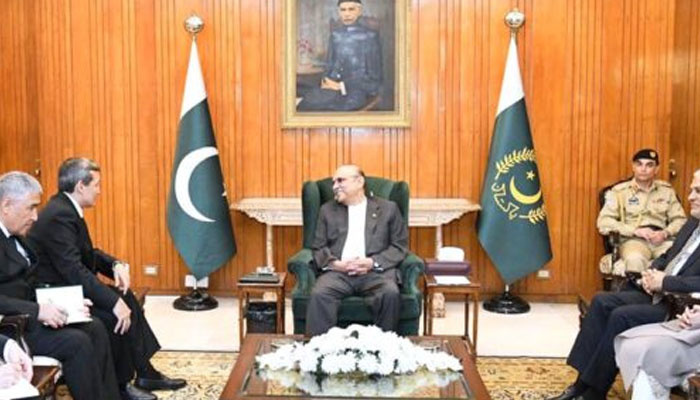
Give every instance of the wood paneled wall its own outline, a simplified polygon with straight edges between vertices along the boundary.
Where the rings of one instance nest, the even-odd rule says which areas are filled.
[[[33,15],[30,2],[19,0],[6,0],[0,7],[6,21],[0,27],[0,54],[2,54],[0,64],[0,103],[2,107],[0,114],[0,171],[19,169],[38,175],[39,157],[37,113],[37,91],[35,79],[37,60],[35,51]]]
[[[136,286],[146,284],[160,291],[181,291],[186,271],[169,238],[165,224],[165,209],[190,40],[181,22],[194,10],[207,22],[197,41],[230,200],[262,196],[299,196],[302,181],[328,176],[339,163],[359,163],[368,174],[408,180],[413,197],[462,197],[479,200],[509,37],[502,18],[515,5],[526,13],[527,23],[519,35],[521,66],[549,219],[554,257],[548,267],[551,279],[528,278],[514,286],[516,291],[536,298],[571,299],[578,293],[590,293],[600,286],[596,263],[602,251],[595,227],[598,188],[629,174],[631,153],[644,145],[659,149],[665,164],[675,147],[696,143],[678,159],[685,171],[697,161],[698,89],[698,3],[687,0],[631,0],[412,0],[411,7],[412,126],[408,129],[366,129],[346,128],[281,130],[280,123],[283,0],[39,0],[31,2],[2,1],[3,15],[10,15],[14,29],[2,28],[2,88],[6,106],[2,109],[2,168],[27,168],[25,161],[6,157],[25,145],[40,152],[43,185],[53,194],[58,163],[65,157],[79,153],[97,159],[103,166],[103,197],[88,219],[96,244],[131,261]],[[218,293],[233,291],[237,277],[264,262],[264,226],[236,212],[233,218],[239,253],[231,262],[211,276],[211,288]],[[502,291],[502,283],[476,240],[474,214],[447,226],[444,243],[464,248],[487,292]],[[301,246],[300,228],[275,228],[275,265],[285,269],[286,259]],[[432,229],[411,229],[411,248],[422,256],[433,256]],[[142,265],[153,263],[162,266],[156,279],[142,275]]]
[[[700,5],[697,1],[689,0],[678,0],[676,7],[676,20],[673,83],[673,98],[671,130],[671,157],[675,160],[677,176],[673,179],[686,206],[690,183],[694,171],[700,168]]]

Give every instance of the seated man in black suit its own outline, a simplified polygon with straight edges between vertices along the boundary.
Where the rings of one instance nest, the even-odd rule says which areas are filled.
[[[174,390],[187,385],[183,379],[171,379],[156,371],[150,362],[150,358],[161,348],[146,319],[140,305],[129,288],[129,270],[125,263],[93,247],[86,223],[83,218],[83,209],[94,206],[100,193],[100,168],[94,161],[84,158],[71,158],[64,161],[59,169],[58,184],[59,192],[51,198],[38,217],[28,236],[39,257],[37,277],[40,284],[55,285],[82,285],[86,297],[94,302],[94,313],[112,333],[110,337],[118,382],[122,391],[127,391],[130,398],[153,399],[157,397],[147,391],[163,389]],[[96,278],[98,272],[114,280],[116,287],[105,285]],[[130,383],[134,376],[136,371],[135,387]]]
[[[61,361],[63,374],[72,396],[75,400],[91,400],[100,399],[119,400],[120,396],[117,386],[107,331],[99,318],[87,323],[66,325],[67,316],[65,311],[51,304],[36,304],[34,288],[37,258],[32,250],[22,239],[37,218],[37,210],[42,190],[38,181],[25,172],[9,172],[0,177],[0,314],[29,314],[25,338],[32,352],[37,355],[45,355]]]
[[[31,381],[33,371],[32,360],[20,347],[17,342],[3,335],[0,335],[0,357],[5,364],[0,365],[0,388],[7,388],[17,383],[22,378]]]
[[[568,358],[567,363],[576,369],[579,373],[577,380],[560,395],[552,399],[560,400],[575,399],[604,399],[615,378],[617,371],[614,356],[614,339],[616,335],[630,328],[640,325],[665,321],[668,310],[661,293],[665,291],[689,293],[700,291],[700,169],[694,173],[689,199],[691,216],[679,232],[671,248],[653,262],[650,269],[644,272],[638,285],[629,284],[626,289],[615,293],[610,292],[597,294],[592,301],[590,309],[583,321],[578,335]]]
[[[312,335],[323,334],[336,324],[338,309],[343,298],[353,295],[366,297],[373,311],[375,324],[386,331],[396,331],[399,319],[400,295],[398,287],[399,277],[396,267],[407,256],[408,234],[403,218],[397,205],[391,201],[365,195],[365,179],[363,173],[357,165],[345,165],[338,168],[333,177],[333,188],[335,199],[321,206],[312,247],[314,264],[320,274],[313,288],[307,311],[307,332]]]

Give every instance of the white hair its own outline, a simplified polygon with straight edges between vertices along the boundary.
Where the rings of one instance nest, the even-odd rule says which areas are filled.
[[[42,193],[42,187],[36,178],[24,172],[18,171],[11,171],[0,176],[0,201],[7,199],[17,200],[18,199],[23,199],[30,195]]]

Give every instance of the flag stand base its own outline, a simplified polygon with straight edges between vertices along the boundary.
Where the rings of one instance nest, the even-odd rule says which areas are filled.
[[[176,309],[186,311],[201,311],[214,309],[218,307],[218,301],[205,292],[195,288],[189,294],[180,296],[173,303],[173,307]]]
[[[496,296],[488,300],[483,302],[483,308],[488,311],[504,314],[516,314],[527,313],[530,309],[530,305],[523,299],[510,293],[508,286],[506,288],[503,294]]]

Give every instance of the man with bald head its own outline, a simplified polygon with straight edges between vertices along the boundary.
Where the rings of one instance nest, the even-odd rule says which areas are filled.
[[[670,249],[653,261],[649,269],[642,272],[642,277],[636,285],[631,283],[618,292],[601,292],[593,298],[589,311],[581,323],[580,330],[566,362],[578,371],[578,376],[575,382],[567,388],[558,396],[549,400],[604,400],[617,374],[614,351],[614,337],[627,329],[642,325],[664,321],[669,319],[667,301],[663,296],[664,292],[692,293],[700,291],[700,170],[696,170],[694,174],[688,199],[691,207],[691,216],[679,231]]]
[[[314,267],[319,275],[312,291],[307,313],[307,333],[311,335],[323,334],[336,325],[338,308],[342,299],[349,296],[361,296],[367,298],[374,317],[374,324],[386,331],[395,331],[399,320],[400,293],[398,288],[399,274],[396,268],[407,255],[408,235],[405,223],[398,207],[394,202],[365,194],[365,176],[357,165],[343,165],[338,168],[333,176],[334,200],[327,202],[321,207],[312,246]]]

